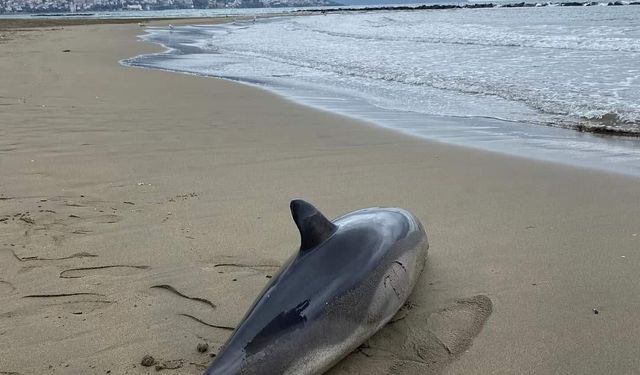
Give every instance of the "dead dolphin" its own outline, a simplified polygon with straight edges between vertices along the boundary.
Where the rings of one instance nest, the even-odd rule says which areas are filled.
[[[297,374],[322,374],[355,349],[386,324],[403,305],[411,292],[423,268],[427,256],[428,242],[424,229],[416,217],[406,210],[395,208],[371,208],[356,211],[330,221],[312,205],[302,200],[293,200],[290,205],[293,218],[300,232],[301,242],[299,250],[285,263],[259,296],[208,369],[205,374],[211,375],[256,374],[264,375]]]

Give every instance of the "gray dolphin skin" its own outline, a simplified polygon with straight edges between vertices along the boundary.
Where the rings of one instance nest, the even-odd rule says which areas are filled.
[[[397,208],[372,208],[355,211],[330,221],[312,205],[302,200],[293,200],[290,205],[293,218],[300,232],[301,242],[299,250],[285,263],[256,300],[204,375],[258,374],[263,375],[298,374],[322,374],[355,349],[385,325],[403,305],[414,287],[426,261],[428,245],[426,234],[419,220],[408,211]]]

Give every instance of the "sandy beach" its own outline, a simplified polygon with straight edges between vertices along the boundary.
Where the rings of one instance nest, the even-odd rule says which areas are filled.
[[[338,364],[329,374],[632,374],[640,370],[640,220],[640,181],[636,178],[545,163],[425,141],[348,118],[303,107],[263,90],[226,81],[121,66],[118,60],[160,50],[136,39],[144,30],[136,24],[54,25],[30,29],[0,22],[0,356],[0,374],[137,374],[152,373],[201,374],[274,271],[297,249],[299,237],[288,210],[291,198],[307,198],[332,218],[355,209],[373,206],[397,206],[411,210],[422,220],[431,242],[428,263],[406,309],[363,347]],[[145,354],[155,357],[158,366],[144,367],[140,363]],[[211,349],[200,354],[195,347],[206,341]]]

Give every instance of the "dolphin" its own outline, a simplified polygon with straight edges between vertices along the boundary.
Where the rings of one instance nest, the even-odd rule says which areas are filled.
[[[371,208],[355,211],[330,221],[312,205],[302,200],[293,200],[290,205],[292,216],[300,232],[301,242],[299,249],[280,269],[258,297],[207,370],[205,375],[243,375],[322,374],[358,347],[387,323],[405,303],[418,279],[427,257],[428,243],[425,231],[417,218],[408,211],[397,208]]]

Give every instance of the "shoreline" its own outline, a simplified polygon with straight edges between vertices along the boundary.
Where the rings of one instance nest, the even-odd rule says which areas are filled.
[[[344,92],[335,91],[330,88],[316,89],[303,81],[289,81],[267,77],[257,80],[241,76],[222,76],[193,68],[187,63],[182,67],[164,66],[162,56],[181,55],[181,61],[187,61],[192,53],[197,60],[198,52],[181,51],[182,42],[175,43],[161,36],[162,30],[146,30],[139,38],[145,42],[163,47],[164,51],[147,55],[141,54],[119,61],[126,66],[225,80],[263,90],[300,105],[317,110],[324,111],[367,123],[426,141],[458,146],[531,160],[535,160],[568,166],[635,177],[640,177],[639,156],[635,148],[638,144],[637,134],[608,126],[585,125],[580,123],[574,127],[560,123],[552,124],[531,123],[484,116],[458,116],[431,114],[383,108],[373,104],[367,99]],[[474,127],[496,129],[488,132],[475,131]],[[566,146],[560,149],[558,143],[562,143]],[[422,124],[431,123],[428,127]]]
[[[632,371],[640,366],[637,282],[640,200],[636,178],[528,160],[427,141],[346,117],[301,106],[273,94],[233,82],[120,66],[117,60],[158,49],[135,39],[140,30],[134,25],[89,25],[37,31],[0,45],[3,85],[0,94],[12,110],[0,113],[0,121],[11,126],[0,129],[0,220],[0,286],[0,371],[26,373],[155,373],[139,364],[145,353],[180,366],[179,373],[199,374],[211,358],[196,351],[196,344],[206,340],[215,351],[230,332],[204,325],[185,314],[212,325],[233,326],[280,263],[293,251],[299,238],[287,211],[290,198],[307,198],[330,217],[368,206],[397,206],[409,209],[423,220],[431,246],[425,271],[411,298],[415,306],[402,322],[384,329],[365,354],[353,353],[329,374],[380,373],[403,362],[392,352],[399,345],[423,373],[530,373],[551,372],[592,373]],[[420,357],[435,355],[426,347],[401,345],[429,342],[434,336],[443,343],[453,337],[472,339],[472,345],[439,367],[429,367]],[[463,317],[486,314],[451,308],[480,295],[489,297],[494,309],[482,329]],[[183,295],[210,300],[216,308],[180,296],[157,286],[168,284]]]

